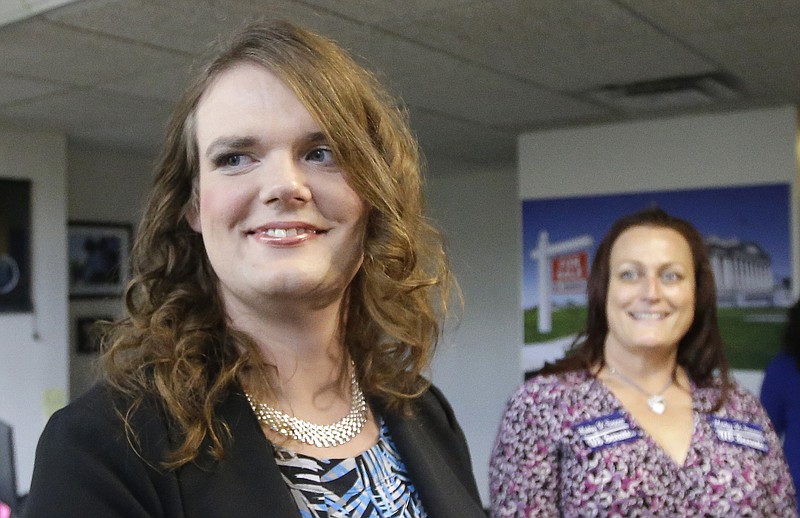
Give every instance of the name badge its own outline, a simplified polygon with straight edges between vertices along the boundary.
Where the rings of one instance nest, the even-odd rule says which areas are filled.
[[[591,450],[596,451],[614,445],[636,440],[642,436],[641,431],[632,427],[619,410],[611,414],[607,415],[591,420],[578,423],[572,428]]]
[[[720,441],[745,447],[767,453],[769,449],[765,433],[762,427],[755,424],[714,416],[710,416],[710,421],[716,435]]]

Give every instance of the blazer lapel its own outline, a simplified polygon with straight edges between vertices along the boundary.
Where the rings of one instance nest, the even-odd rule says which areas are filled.
[[[178,475],[186,518],[236,517],[241,518],[285,517],[297,518],[298,511],[275,462],[272,445],[265,438],[243,395],[237,391],[231,393],[218,408],[218,414],[229,426],[233,436],[225,451],[225,458],[220,462],[216,462],[205,453],[197,462],[186,465],[180,469]]]
[[[418,414],[409,418],[398,416],[391,412],[384,412],[384,419],[403,462],[420,497],[427,514],[433,518],[451,518],[486,517],[486,513],[477,501],[477,492],[468,458],[465,465],[462,459],[452,458],[447,447],[441,441],[444,428]],[[449,438],[453,441],[460,440],[457,436],[451,433]]]

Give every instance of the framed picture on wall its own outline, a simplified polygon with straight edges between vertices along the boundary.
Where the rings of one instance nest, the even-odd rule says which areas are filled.
[[[114,320],[111,316],[105,315],[103,316],[89,316],[77,318],[75,323],[77,335],[77,352],[80,354],[94,354],[100,352],[100,330],[96,324],[100,321],[110,321]]]
[[[107,223],[74,221],[68,223],[69,294],[70,298],[93,297],[113,297],[122,295],[130,273],[129,259],[132,231],[131,225],[122,223]]]
[[[32,310],[31,285],[31,181],[0,178],[0,312],[26,312]]]
[[[703,237],[715,278],[719,325],[731,368],[739,370],[763,370],[780,348],[787,308],[792,304],[792,253],[790,223],[790,184],[776,183],[679,190],[613,194],[567,198],[523,200],[523,250],[522,306],[524,325],[523,371],[529,372],[558,357],[571,345],[586,324],[588,303],[586,289],[589,268],[601,240],[617,218],[651,206],[657,206],[693,224]]]

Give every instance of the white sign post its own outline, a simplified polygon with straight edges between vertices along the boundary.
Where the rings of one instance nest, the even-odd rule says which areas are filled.
[[[552,258],[559,255],[590,248],[594,242],[592,236],[586,235],[555,243],[550,243],[547,231],[540,231],[537,247],[530,252],[531,259],[538,261],[538,293],[539,297],[538,314],[538,332],[543,333],[548,333],[552,331],[551,273],[549,269]]]

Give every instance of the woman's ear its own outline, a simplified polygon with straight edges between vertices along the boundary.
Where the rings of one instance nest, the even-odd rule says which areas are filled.
[[[200,222],[199,211],[196,206],[192,206],[187,212],[185,218],[187,222],[192,229],[198,233],[202,234],[202,227]]]

